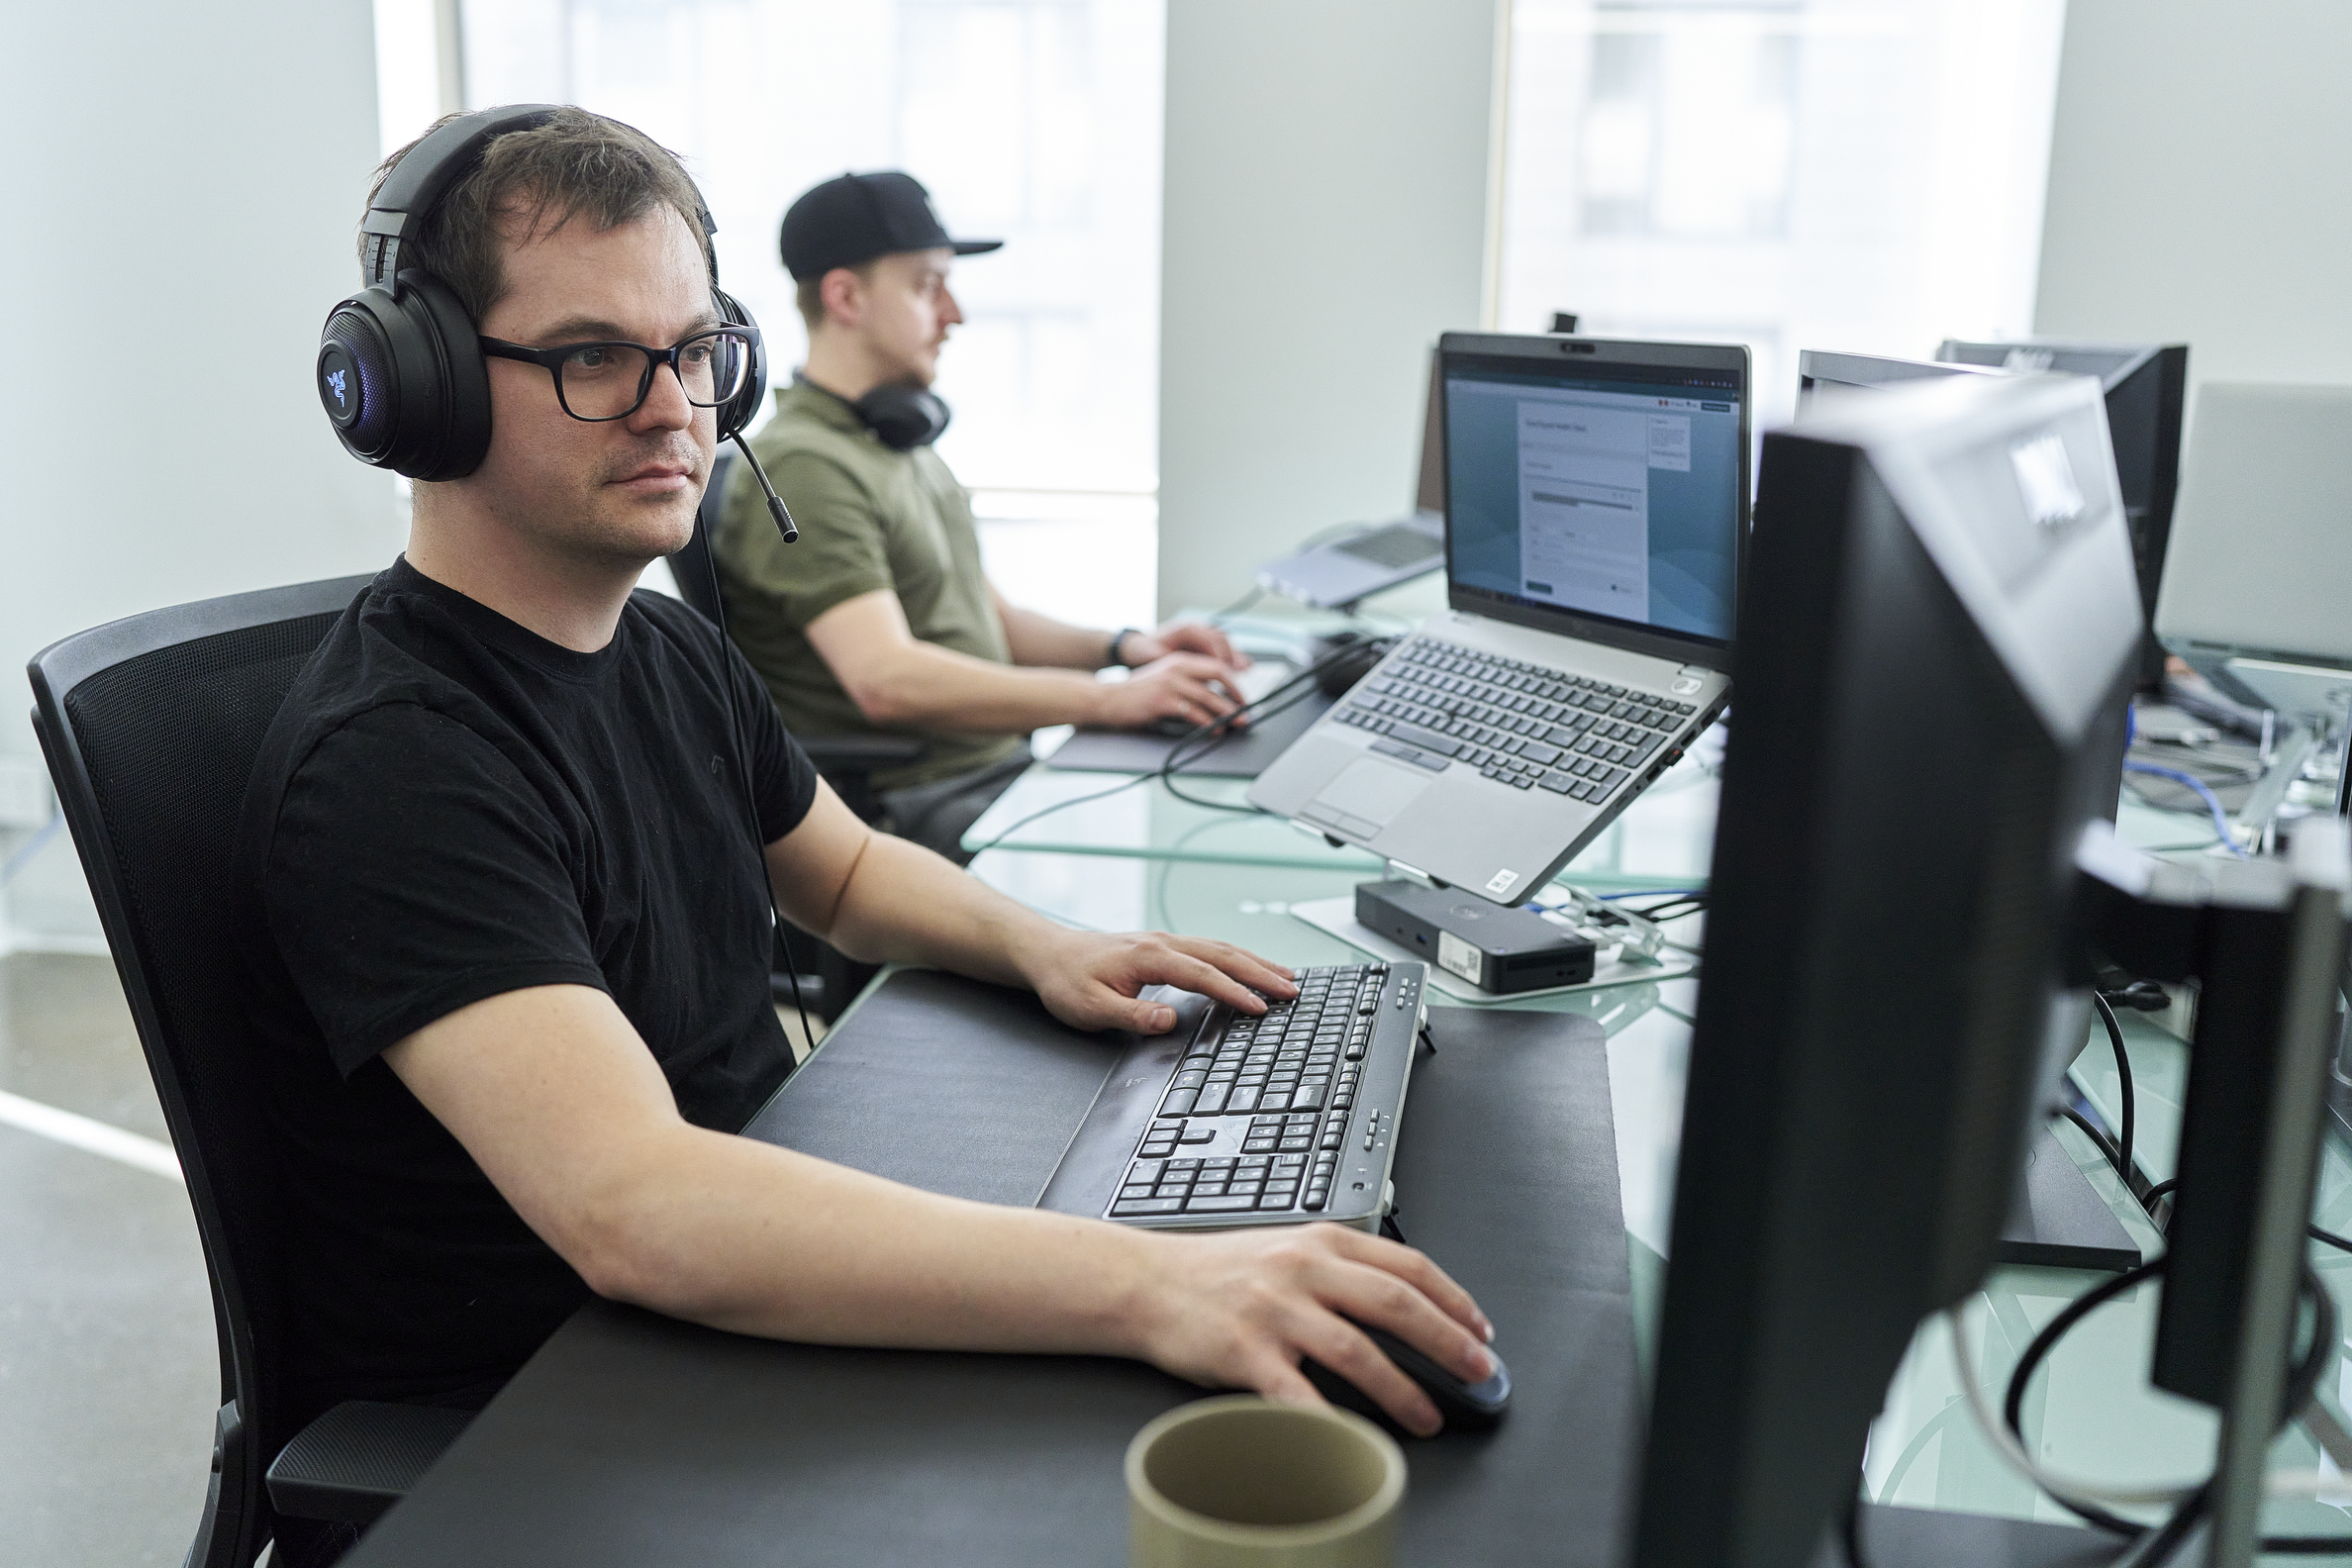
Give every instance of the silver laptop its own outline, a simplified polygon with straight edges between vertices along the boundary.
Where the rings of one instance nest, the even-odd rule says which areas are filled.
[[[1745,347],[1450,333],[1439,343],[1449,611],[1421,625],[1251,785],[1252,803],[1435,879],[1510,906],[1531,896],[1676,757],[1727,703],[1729,649],[1750,498],[1750,360]]]

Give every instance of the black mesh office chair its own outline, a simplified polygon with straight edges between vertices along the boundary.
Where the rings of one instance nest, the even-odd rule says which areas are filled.
[[[879,769],[910,764],[923,756],[927,743],[913,735],[813,735],[796,733],[795,736],[820,773],[852,812],[868,824],[880,824],[885,812],[872,775]],[[672,575],[685,601],[724,631],[726,622],[711,539],[715,533],[735,454],[723,450],[716,459],[689,543],[672,560]],[[787,927],[782,933],[788,962],[803,976],[802,996],[812,1011],[831,1023],[878,971],[849,958],[809,933]]]
[[[275,1387],[286,1332],[280,1281],[300,1261],[280,1253],[281,1182],[247,1038],[244,970],[232,938],[231,859],[235,829],[254,755],[296,673],[367,578],[352,577],[221,598],[133,617],[60,640],[31,660],[36,728],[92,892],[184,1174],[210,1275],[221,1357],[222,1394],[208,1496],[187,1568],[248,1568],[275,1528],[276,1514],[364,1524],[399,1498],[464,1424],[464,1414],[403,1406],[343,1405],[297,1432]]]

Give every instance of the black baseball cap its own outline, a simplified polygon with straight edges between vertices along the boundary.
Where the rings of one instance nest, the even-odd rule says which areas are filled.
[[[781,223],[779,247],[782,260],[796,282],[820,277],[834,267],[855,265],[881,255],[945,246],[960,255],[994,251],[1004,244],[1001,240],[951,240],[933,211],[926,187],[903,171],[847,173],[813,187],[794,202]]]

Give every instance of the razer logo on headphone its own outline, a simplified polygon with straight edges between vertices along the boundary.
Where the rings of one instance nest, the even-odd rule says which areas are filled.
[[[339,407],[346,405],[345,382],[346,371],[338,369],[328,373],[325,379],[337,402]]]

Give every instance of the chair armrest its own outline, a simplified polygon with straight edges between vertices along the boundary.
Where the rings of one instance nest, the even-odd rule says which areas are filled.
[[[287,1443],[268,1468],[265,1478],[271,1506],[278,1514],[301,1519],[342,1520],[365,1526],[400,1500],[471,1421],[472,1412],[399,1404],[344,1402],[318,1418]]]
[[[913,763],[928,753],[928,742],[922,736],[881,735],[840,735],[794,736],[820,772],[861,772]]]

